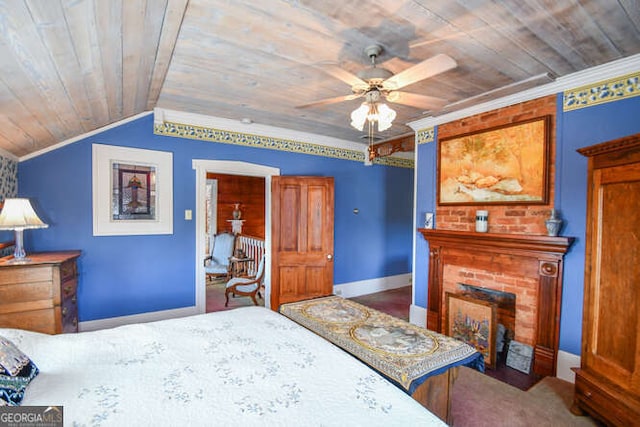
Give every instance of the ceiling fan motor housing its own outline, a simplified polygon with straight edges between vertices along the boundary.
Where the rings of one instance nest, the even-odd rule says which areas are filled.
[[[357,76],[363,80],[371,84],[381,84],[385,80],[389,78],[394,75],[392,72],[387,69],[379,67],[369,67],[358,72]]]
[[[365,54],[371,59],[371,67],[364,69],[357,73],[358,77],[368,83],[371,88],[375,86],[381,86],[382,82],[394,75],[392,72],[384,68],[380,68],[376,67],[376,58],[382,53],[382,46],[375,44],[369,46],[364,49]]]

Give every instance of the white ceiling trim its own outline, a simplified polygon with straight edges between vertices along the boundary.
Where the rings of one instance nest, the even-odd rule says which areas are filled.
[[[146,116],[153,113],[151,111],[146,111],[132,116],[99,128],[72,138],[63,141],[59,143],[21,157],[17,160],[20,162],[28,160],[49,152],[63,147],[78,141],[100,133]]]
[[[364,151],[366,155],[367,145],[346,140],[315,134],[250,122],[246,123],[236,120],[160,108],[154,108],[154,120],[155,124],[161,124],[165,122],[180,123],[180,124],[211,128],[244,134],[261,135],[259,136],[298,141],[303,141],[309,143],[331,147],[357,151]]]
[[[632,56],[558,78],[554,82],[520,92],[516,94],[504,97],[461,110],[435,117],[427,117],[406,124],[416,131],[489,111],[550,95],[564,92],[576,88],[596,83],[600,81],[634,72],[640,70],[640,54]]]

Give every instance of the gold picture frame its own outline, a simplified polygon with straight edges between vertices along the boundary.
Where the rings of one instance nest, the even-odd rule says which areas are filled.
[[[533,119],[442,139],[438,142],[437,189],[438,205],[535,204],[548,204],[549,190],[549,161],[551,116],[541,116]]]

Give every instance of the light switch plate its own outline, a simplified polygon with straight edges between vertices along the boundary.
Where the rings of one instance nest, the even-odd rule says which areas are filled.
[[[192,220],[192,210],[185,210],[185,214],[184,216],[185,220]]]

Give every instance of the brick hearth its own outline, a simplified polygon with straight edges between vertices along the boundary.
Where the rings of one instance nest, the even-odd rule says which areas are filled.
[[[530,235],[498,234],[447,230],[419,229],[430,246],[428,305],[427,310],[427,328],[445,333],[445,291],[458,292],[457,285],[463,283],[516,294],[515,339],[534,346],[533,373],[542,376],[555,376],[559,334],[560,307],[562,284],[562,259],[572,242],[573,238]]]

